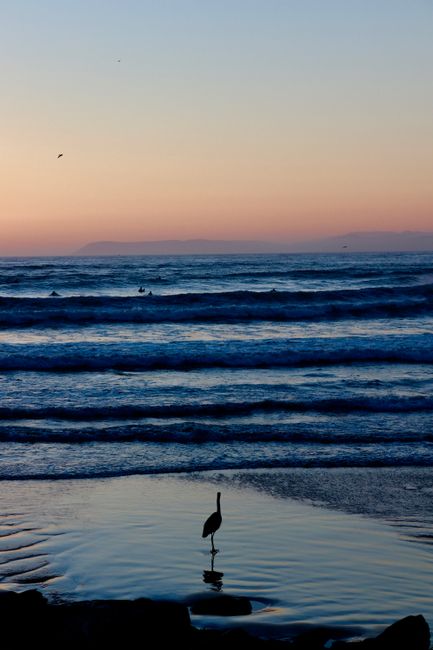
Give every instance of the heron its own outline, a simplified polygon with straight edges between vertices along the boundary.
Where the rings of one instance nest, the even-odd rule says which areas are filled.
[[[211,539],[212,548],[210,552],[213,554],[217,553],[218,551],[214,546],[214,542],[213,540],[215,532],[220,528],[222,521],[221,509],[220,504],[221,493],[218,491],[216,500],[217,506],[217,510],[210,515],[204,524],[202,536],[205,539],[210,533]]]

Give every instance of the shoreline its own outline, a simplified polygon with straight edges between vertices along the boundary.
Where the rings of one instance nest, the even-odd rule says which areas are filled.
[[[279,499],[292,499],[299,502],[351,514],[371,517],[388,524],[393,521],[401,521],[418,519],[418,524],[433,524],[433,466],[408,465],[404,466],[296,467],[255,468],[201,471],[183,475],[186,480],[209,481],[216,485],[223,484],[243,489],[252,489]]]

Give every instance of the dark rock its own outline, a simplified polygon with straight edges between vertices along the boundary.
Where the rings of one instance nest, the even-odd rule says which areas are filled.
[[[252,650],[292,650],[292,646],[289,642],[264,639],[253,635],[241,628],[233,628],[228,630],[220,629],[204,629],[198,630],[193,627],[193,633],[190,638],[188,646],[188,650]]]
[[[24,607],[33,609],[39,609],[47,606],[48,602],[41,592],[40,592],[35,589],[30,589],[32,590],[27,590],[18,594],[18,602],[20,607]]]
[[[14,592],[6,592],[0,591],[0,612],[4,615],[5,610],[8,609],[17,607],[19,594]]]
[[[335,631],[333,628],[317,627],[298,635],[292,644],[293,650],[322,650],[327,642],[331,639],[335,638]]]
[[[1,650],[29,647],[42,647],[46,650],[57,649],[68,650],[73,648],[82,650],[112,647],[137,648],[137,637],[143,641],[142,645],[149,644],[154,647],[172,645],[180,639],[188,640],[191,629],[188,607],[178,603],[157,601],[143,598],[132,601],[94,601],[58,604],[48,604],[45,598],[38,591],[30,591],[20,594],[9,592],[0,592]]]
[[[387,628],[379,636],[375,638],[375,647],[385,650],[428,650],[430,646],[430,632],[429,627],[425,619],[421,614],[416,616],[408,616],[398,621]]]
[[[236,650],[240,648],[248,650],[322,650],[329,645],[328,641],[344,631],[338,629],[314,627],[302,632],[293,642],[261,639],[240,628],[211,630],[192,628],[187,607],[179,603],[158,601],[142,598],[133,601],[119,600],[101,600],[56,604],[50,604],[42,594],[34,589],[22,593],[0,592],[1,650],[14,650],[18,648],[37,648],[42,647],[46,650],[105,650],[109,647],[122,648],[148,648],[185,647],[189,650]],[[359,650],[429,650],[430,632],[424,616],[407,616],[390,626],[376,638],[358,642],[334,642],[332,649]],[[229,616],[250,614],[252,610],[251,603],[247,598],[222,594],[206,595],[195,598],[191,608],[193,613],[222,616]]]
[[[36,637],[42,638],[46,625],[46,620],[49,609],[47,601],[41,593],[35,590],[28,590],[20,593],[12,592],[0,592],[1,649],[4,650],[11,648],[26,647],[31,647],[33,638]]]
[[[170,644],[188,634],[191,628],[189,614],[187,607],[178,603],[153,601],[149,599],[142,598],[134,601],[94,601],[75,603],[53,607],[54,628],[57,647],[61,647],[68,643],[73,647],[101,644],[101,647],[108,647],[112,645],[120,647],[135,647],[135,639],[139,638],[154,642],[156,638],[161,644]]]
[[[251,650],[255,650],[257,648],[263,648],[268,642],[253,636],[243,629],[241,628],[235,628],[227,631],[223,631],[220,636],[220,647],[226,650],[238,650],[242,648],[247,648]]]
[[[28,590],[19,593],[15,592],[6,592],[0,591],[0,610],[4,616],[6,609],[10,611],[17,609],[21,611],[26,610],[32,610],[47,606],[47,600],[38,590],[33,589],[32,590]]]
[[[358,642],[337,642],[332,646],[332,650],[429,650],[430,644],[430,630],[425,618],[421,615],[404,617],[387,628],[381,634],[374,638]]]
[[[199,615],[231,616],[246,615],[251,614],[252,608],[250,600],[245,597],[239,597],[223,594],[197,599],[191,606],[191,613]]]

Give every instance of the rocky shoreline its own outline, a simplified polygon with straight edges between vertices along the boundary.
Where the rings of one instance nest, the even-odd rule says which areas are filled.
[[[422,615],[405,617],[387,628],[377,637],[354,642],[339,640],[334,628],[314,627],[293,639],[285,641],[259,638],[240,628],[221,630],[198,629],[191,624],[189,608],[179,603],[141,598],[134,600],[98,600],[75,602],[50,603],[37,589],[19,593],[8,591],[0,592],[0,616],[1,626],[0,647],[4,650],[23,648],[63,649],[100,650],[110,647],[126,649],[131,648],[166,648],[174,645],[192,650],[207,649],[223,649],[305,650],[428,650],[430,646],[430,628]],[[191,611],[209,615],[228,616],[251,612],[251,603],[246,599],[221,594],[215,597],[200,599],[191,607]]]

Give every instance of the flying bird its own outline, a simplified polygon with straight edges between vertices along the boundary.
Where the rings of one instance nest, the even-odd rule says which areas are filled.
[[[59,153],[57,157],[57,159],[63,156],[63,153]]]
[[[212,547],[211,553],[214,554],[219,551],[214,547],[214,542],[213,540],[215,532],[220,528],[222,521],[221,509],[220,504],[221,493],[219,491],[217,494],[217,510],[210,515],[206,521],[204,525],[203,530],[202,537],[205,538],[210,534]]]

